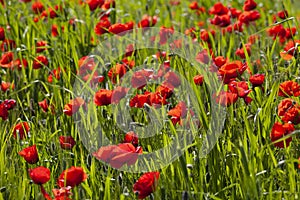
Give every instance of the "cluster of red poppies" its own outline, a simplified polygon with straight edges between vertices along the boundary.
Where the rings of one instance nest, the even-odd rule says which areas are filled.
[[[275,146],[280,148],[284,148],[289,146],[292,140],[292,136],[288,137],[288,135],[295,131],[295,127],[294,126],[300,123],[300,107],[299,105],[293,98],[300,96],[300,86],[297,82],[293,81],[284,81],[286,82],[281,83],[279,87],[278,96],[282,97],[286,97],[278,104],[278,109],[277,113],[280,118],[281,121],[274,124],[271,131],[270,137]],[[285,139],[281,138],[285,137]]]

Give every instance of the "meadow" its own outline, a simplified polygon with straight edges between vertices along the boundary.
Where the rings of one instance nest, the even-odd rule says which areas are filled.
[[[159,0],[18,0],[0,0],[0,90],[0,200],[21,199],[45,199],[49,200],[86,199],[183,199],[300,199],[300,151],[299,147],[300,101],[299,69],[300,65],[299,10],[300,3],[295,0],[278,1],[268,0],[225,1]]]

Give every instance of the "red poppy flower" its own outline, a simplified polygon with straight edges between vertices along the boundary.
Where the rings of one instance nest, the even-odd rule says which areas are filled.
[[[91,11],[97,10],[96,9],[101,7],[104,3],[104,0],[87,0],[86,2],[88,5]]]
[[[238,18],[239,16],[242,12],[242,11],[235,8],[229,8],[231,17],[234,18]]]
[[[18,153],[21,156],[30,164],[34,164],[38,162],[39,160],[38,153],[36,147],[36,145],[35,145],[28,147],[23,149],[23,150]]]
[[[118,79],[120,80],[123,77],[127,70],[125,65],[123,64],[121,64],[117,63],[116,65],[109,70],[108,75],[108,76],[110,79],[114,84],[117,83]]]
[[[196,75],[193,79],[195,84],[197,85],[201,85],[199,86],[203,85],[204,80],[204,76],[202,75]]]
[[[174,108],[169,110],[168,115],[169,116],[171,116],[171,120],[173,124],[174,125],[176,125],[179,121],[180,125],[181,119],[186,117],[187,113],[187,109],[186,104],[182,101],[180,101]]]
[[[49,64],[47,57],[43,55],[38,55],[40,56],[37,56],[33,62],[33,69],[39,69],[43,67],[44,65],[47,66],[48,66],[48,62]]]
[[[41,17],[48,17],[48,16],[52,19],[58,17],[58,11],[63,9],[62,8],[62,7],[58,5],[56,5],[52,8],[53,7],[49,7],[46,11],[45,9],[41,14]]]
[[[168,72],[164,75],[165,81],[166,82],[170,84],[175,87],[178,87],[181,83],[180,77],[174,72],[168,71],[170,72]]]
[[[3,54],[2,55],[2,56],[0,60],[0,66],[4,68],[10,68],[12,67],[12,63],[14,56],[15,55],[11,52],[7,52]]]
[[[108,18],[104,18],[100,20],[101,21],[97,23],[94,29],[94,31],[97,35],[101,35],[107,32],[109,28],[111,25],[111,24]]]
[[[9,82],[2,81],[1,84],[1,89],[4,93],[5,92],[9,89],[10,89],[14,90],[15,86],[13,83],[9,83]]]
[[[49,169],[45,167],[41,166],[39,167],[37,167],[33,169],[29,169],[28,172],[29,170],[29,175],[32,180],[35,184],[39,184],[40,185],[44,184],[50,180],[50,175],[51,173]]]
[[[159,44],[162,45],[166,44],[168,39],[174,32],[174,28],[172,27],[168,28],[164,26],[163,25],[160,29],[159,33],[160,39]]]
[[[74,113],[78,112],[78,111],[81,106],[85,106],[85,102],[81,97],[77,97],[74,99],[70,100],[70,102],[64,106],[64,111],[63,109],[64,114],[68,115],[69,116],[73,115]]]
[[[51,34],[53,37],[57,37],[59,34],[58,30],[58,26],[54,24],[51,26]]]
[[[0,41],[6,40],[5,39],[5,29],[1,27],[0,28]]]
[[[232,79],[230,78],[235,78],[242,74],[247,68],[247,65],[242,63],[241,61],[235,61],[231,62],[228,62],[221,66],[218,72],[222,77],[225,80]]]
[[[288,16],[288,11],[287,10],[283,10],[281,11],[280,11],[277,13],[278,17],[282,19],[286,19]]]
[[[136,148],[138,145],[138,136],[132,131],[128,132],[127,132],[124,137],[123,143],[130,143],[134,145]]]
[[[216,101],[218,103],[223,106],[229,106],[235,103],[238,99],[238,95],[235,93],[225,91],[221,91],[218,95],[214,94],[213,97]]]
[[[145,15],[141,18],[143,19],[138,23],[138,27],[141,28],[151,27],[155,25],[157,22],[157,17],[155,16],[152,17],[147,15]]]
[[[1,116],[2,120],[6,120],[7,119],[9,114],[8,111],[8,110],[5,104],[3,103],[1,103],[0,106],[0,118]]]
[[[62,149],[72,149],[73,147],[76,143],[73,137],[71,136],[60,136],[59,139],[60,145]]]
[[[41,3],[43,2],[37,1],[35,2],[33,2],[32,5],[32,9],[35,14],[37,14],[42,13],[45,9],[43,4]]]
[[[236,82],[238,81],[233,81],[228,84],[228,86],[229,90],[234,93],[236,93],[239,97],[244,98],[249,94],[251,90],[249,90],[248,83],[245,81]]]
[[[161,96],[165,98],[165,99],[171,97],[173,93],[174,89],[174,86],[169,83],[165,82],[164,83],[156,88],[156,93],[157,93]]]
[[[227,59],[222,56],[218,56],[214,58],[213,57],[213,62],[211,66],[209,68],[210,71],[213,72],[217,72],[219,69],[220,68],[227,62],[228,62],[228,59]]]
[[[254,0],[246,0],[244,3],[243,10],[246,11],[254,10],[256,8],[257,4]]]
[[[250,58],[251,54],[251,45],[248,43],[244,45],[244,47],[238,48],[235,53],[236,55],[243,59],[247,58],[246,57],[246,55],[245,51],[246,50],[247,53]],[[245,48],[245,50],[243,49]]]
[[[251,76],[250,76],[249,80],[253,86],[253,87],[257,87],[262,85],[263,84],[265,79],[265,75],[263,74],[256,74]]]
[[[71,191],[69,190],[73,189],[69,186],[67,187],[62,187],[58,189],[52,189],[52,191],[54,195],[55,199],[54,197],[54,200],[72,200],[68,197],[72,195]]]
[[[110,164],[113,168],[117,168],[118,169],[122,167],[123,165],[127,164],[128,166],[133,164],[137,161],[138,155],[142,153],[142,148],[140,147],[135,148],[132,143],[123,143],[116,145],[112,145],[101,147],[97,152],[93,153],[93,157],[94,156],[98,159]]]
[[[211,20],[211,24],[216,25],[220,27],[226,27],[231,24],[230,16],[226,14],[224,15],[215,15],[215,17]]]
[[[295,53],[297,53],[294,51],[297,51],[297,47],[299,46],[300,42],[300,40],[292,40],[288,42],[287,42],[284,48],[284,51],[279,53],[281,54],[280,55],[283,59],[288,60],[292,59],[293,58]]]
[[[287,135],[291,133],[295,130],[293,124],[289,124],[289,123],[282,124],[276,121],[272,128],[270,136],[271,140],[274,144],[277,147],[281,148],[288,147],[291,141],[292,141],[292,137],[289,137],[282,141],[278,142],[275,142],[278,140]]]
[[[293,96],[297,97],[300,96],[300,86],[297,82],[293,81],[286,81],[282,83],[281,83],[279,87],[278,97],[279,96],[286,97]]]
[[[286,98],[279,103],[278,108],[278,116],[280,116],[282,120],[282,121],[287,122],[285,123],[291,122],[296,125],[300,123],[300,106],[295,102],[291,99],[290,98]]]
[[[49,74],[48,79],[47,79],[49,83],[52,83],[53,81],[53,77],[57,80],[61,79],[60,78],[61,68],[59,67],[56,69],[52,70]]]
[[[113,24],[108,28],[108,32],[122,36],[126,34],[126,32],[128,29],[127,25],[126,24],[116,23],[117,24]]]
[[[167,104],[165,96],[161,96],[159,92],[152,93],[147,91],[143,93],[145,94],[139,94],[135,95],[132,99],[131,98],[129,103],[130,107],[144,108],[144,104],[147,104],[151,106],[158,107],[161,105],[163,105]]]
[[[141,89],[145,86],[147,85],[147,81],[149,81],[152,77],[154,72],[152,71],[154,70],[141,69],[143,70],[141,70],[134,72],[134,73],[131,79],[131,84],[133,88]]]
[[[237,21],[237,22],[226,27],[226,31],[229,33],[232,33],[234,31],[243,32],[243,23],[242,23],[239,21]]]
[[[111,103],[117,104],[118,103],[119,103],[122,98],[125,97],[129,89],[130,88],[126,88],[124,87],[119,86],[115,88],[112,92],[111,99]]]
[[[46,51],[47,43],[46,41],[38,41],[36,44],[36,52],[39,53],[44,51],[45,49]]]
[[[112,95],[113,91],[104,89],[101,89],[95,93],[94,99],[94,103],[98,106],[108,105],[111,104]]]
[[[245,24],[249,24],[250,22],[258,20],[260,17],[260,13],[256,10],[252,10],[250,11],[246,11],[241,14],[240,15],[238,19],[241,22]]]
[[[83,168],[79,167],[76,167],[72,166],[72,167],[63,171],[60,175],[58,179],[57,185],[58,184],[60,188],[64,187],[69,186],[73,188],[74,187],[80,184],[87,179],[87,176],[84,171]]]
[[[134,193],[138,194],[138,198],[140,199],[144,199],[145,198],[156,190],[157,187],[160,174],[159,172],[149,172],[144,174],[137,180],[138,181],[134,184],[133,189]]]
[[[4,100],[1,104],[0,102],[0,118],[1,116],[2,120],[6,120],[8,117],[8,113],[9,115],[8,111],[12,109],[16,106],[16,101],[12,99],[6,100],[8,99]]]
[[[104,4],[100,7],[104,10],[108,10],[110,8],[115,8],[115,3],[116,5],[115,0],[105,0]]]
[[[6,39],[4,39],[0,47],[3,52],[6,52],[11,50],[15,48],[16,48],[16,44],[14,40]]]
[[[30,128],[27,122],[21,122],[17,124],[16,124],[13,130],[13,135],[15,139],[20,138],[21,140],[27,137],[27,135],[30,130]]]
[[[44,101],[38,102],[38,103],[41,108],[42,108],[43,112],[47,112],[49,107],[48,102],[47,104],[47,99],[42,100]]]
[[[195,60],[196,58],[196,61],[200,62],[198,63],[208,64],[210,60],[210,58],[206,49],[203,50],[197,54]]]
[[[209,8],[209,13],[211,14],[218,15],[222,16],[220,15],[226,15],[228,12],[228,8],[224,6],[221,2],[216,2],[218,3],[215,3],[213,7],[210,9]]]
[[[18,59],[20,58],[16,59],[17,60],[13,61],[13,65],[15,68],[16,66],[18,70],[22,70],[23,67],[26,68],[28,67],[28,63],[26,59]]]

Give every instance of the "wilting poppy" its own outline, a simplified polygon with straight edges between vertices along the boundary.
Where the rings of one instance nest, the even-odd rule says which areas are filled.
[[[300,86],[297,82],[293,81],[286,81],[282,83],[281,83],[279,87],[278,97],[279,96],[286,97],[293,96],[297,97],[300,96]]]
[[[138,156],[138,154],[142,153],[142,149],[141,147],[137,147],[137,148],[131,143],[120,143],[122,144],[105,146],[102,147],[97,151],[93,153],[93,157],[94,156],[98,159],[103,161],[109,164],[114,168],[120,169],[122,166],[126,164],[129,166],[129,165],[133,165],[137,160]]]
[[[72,167],[63,171],[60,175],[57,182],[60,188],[69,186],[73,188],[74,187],[80,184],[87,179],[87,176],[82,167],[76,167],[72,166]]]
[[[38,153],[36,147],[36,145],[35,145],[28,147],[23,149],[23,150],[18,153],[21,156],[30,164],[34,164],[38,162],[39,160]]]
[[[104,89],[101,89],[95,93],[94,98],[94,103],[98,106],[102,106],[111,104],[112,97],[113,91]]]
[[[51,173],[49,169],[45,167],[41,166],[39,167],[37,167],[33,169],[29,169],[28,172],[29,170],[29,175],[32,180],[35,184],[39,184],[40,185],[44,184],[50,180],[50,175]]]
[[[137,194],[139,199],[143,199],[145,198],[156,190],[157,187],[160,174],[159,172],[149,172],[142,175],[133,186],[133,192]]]
[[[282,121],[287,122],[285,123],[291,122],[296,125],[300,123],[300,106],[293,100],[289,98],[285,98],[287,99],[283,99],[278,105],[278,116],[280,116],[282,120]]]
[[[274,146],[281,148],[288,147],[291,141],[292,141],[292,137],[289,137],[284,140],[277,142],[276,141],[289,134],[293,132],[295,129],[293,124],[287,123],[282,124],[276,121],[272,128],[270,135],[271,140],[274,144]]]
[[[77,98],[70,100],[70,102],[64,106],[64,111],[63,109],[64,114],[68,115],[69,116],[73,115],[75,113],[79,110],[80,107],[85,105],[85,101],[80,97],[77,97]]]
[[[38,104],[42,109],[43,112],[48,112],[49,108],[49,106],[47,102],[47,99],[43,99],[45,100],[38,102]]]
[[[27,135],[30,130],[30,128],[27,122],[21,122],[17,124],[16,124],[13,130],[13,135],[15,139],[20,138],[21,140],[27,137]]]
[[[60,145],[62,149],[72,149],[73,147],[76,143],[73,137],[71,136],[60,136],[59,139]]]

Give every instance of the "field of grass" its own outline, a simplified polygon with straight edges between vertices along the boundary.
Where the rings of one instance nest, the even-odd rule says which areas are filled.
[[[0,0],[0,52],[1,82],[0,101],[0,200],[31,199],[155,199],[300,199],[300,143],[299,139],[300,109],[300,93],[299,76],[300,70],[299,3],[295,0],[280,1],[264,0],[248,1],[134,0],[71,0],[67,1],[53,0]]]

